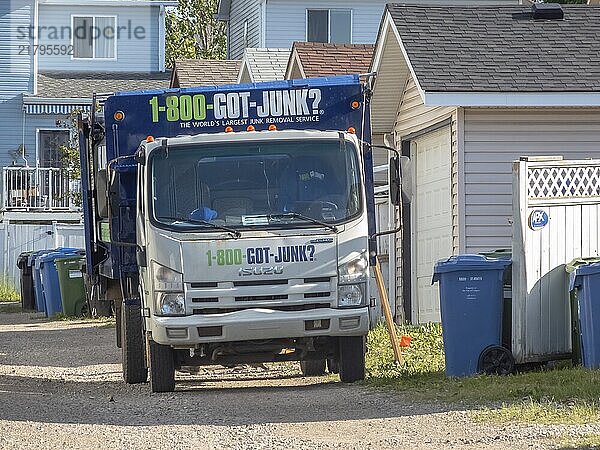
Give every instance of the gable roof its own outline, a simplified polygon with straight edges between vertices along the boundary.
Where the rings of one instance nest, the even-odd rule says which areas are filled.
[[[349,74],[364,74],[369,71],[374,49],[374,45],[368,44],[339,44],[304,42],[294,42],[292,49],[292,54],[289,60],[286,72],[286,78],[288,78],[296,67],[305,78]]]
[[[195,59],[175,60],[171,81],[171,87],[183,87],[228,84],[236,83],[240,69],[241,61],[235,60],[217,60]]]
[[[379,72],[375,84],[374,101],[381,103],[375,107],[394,109],[401,100],[399,93],[409,77],[413,77],[425,106],[600,106],[600,8],[587,6],[564,6],[564,20],[532,20],[531,7],[517,6],[419,6],[399,4],[388,4],[380,30],[372,70]]]
[[[127,72],[114,72],[108,73],[88,72],[84,73],[78,72],[44,72],[38,74],[38,91],[35,97],[46,98],[70,98],[91,99],[94,93],[107,93],[121,91],[169,88],[170,72],[139,73]]]
[[[564,20],[532,20],[530,7],[416,7],[392,4],[387,7],[393,19],[412,66],[422,88],[427,91],[465,91],[469,90],[503,92],[579,91],[600,91],[600,9],[591,7],[564,7]]]
[[[257,82],[279,80],[285,79],[285,73],[291,50],[283,48],[246,48],[243,57],[238,82],[243,81]],[[246,70],[250,80],[242,80],[242,76]]]

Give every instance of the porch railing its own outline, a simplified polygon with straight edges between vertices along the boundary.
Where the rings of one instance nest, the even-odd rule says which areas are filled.
[[[74,200],[74,194],[80,193],[80,180],[71,180],[66,171],[60,168],[16,167],[3,167],[3,186],[2,193],[4,210],[16,210],[73,211],[78,209]]]

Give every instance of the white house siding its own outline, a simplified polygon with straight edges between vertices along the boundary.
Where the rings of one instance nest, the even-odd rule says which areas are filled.
[[[68,46],[72,44],[67,32],[61,37],[60,27],[71,27],[71,15],[117,15],[117,27],[127,27],[131,22],[131,38],[127,30],[121,31],[121,35],[117,42],[117,60],[77,60],[68,55],[39,55],[39,71],[82,71],[105,72],[117,71],[124,72],[147,72],[159,70],[159,51],[158,47],[159,23],[159,7],[138,7],[83,6],[39,5],[39,27],[58,27],[58,39],[52,39],[47,28],[41,32],[39,45],[51,45]],[[144,27],[144,38],[138,40],[134,35],[135,27]]]
[[[8,165],[12,160],[10,153],[16,150],[22,141],[22,118],[23,114],[22,110],[21,93],[31,91],[33,83],[32,76],[32,58],[25,53],[20,55],[20,46],[29,46],[29,39],[21,38],[18,31],[21,26],[26,30],[30,23],[33,12],[32,1],[24,0],[0,1],[0,137],[0,166]]]
[[[230,18],[228,30],[229,59],[242,59],[245,47],[257,48],[263,46],[261,43],[262,2],[259,0],[231,0]],[[246,19],[248,22],[247,43],[244,42],[244,31]]]
[[[464,115],[465,233],[465,250],[470,253],[511,247],[512,232],[510,222],[512,218],[512,171],[511,162],[522,156],[539,155],[563,155],[565,159],[600,158],[600,109],[503,109],[466,109]]]
[[[289,48],[294,41],[306,41],[306,9],[352,9],[352,43],[363,43],[370,44],[376,41],[379,25],[383,15],[386,0],[371,0],[367,2],[363,0],[313,0],[300,2],[289,0],[269,0],[267,4],[266,25],[266,47]]]

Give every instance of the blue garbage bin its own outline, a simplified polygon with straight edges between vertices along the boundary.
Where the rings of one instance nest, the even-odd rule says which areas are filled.
[[[581,359],[584,367],[592,369],[596,369],[600,368],[600,322],[600,262],[587,265],[579,266],[570,276],[570,290],[578,289],[577,301],[579,321],[581,349]]]
[[[479,372],[505,374],[514,370],[514,359],[510,351],[502,346],[503,283],[504,273],[511,263],[511,259],[493,259],[480,255],[460,255],[436,262],[432,283],[439,282],[442,329],[445,353],[446,373],[447,377],[461,377],[474,375]]]
[[[57,252],[62,255],[69,255],[80,254],[85,251],[80,249],[67,247],[62,247],[55,249],[47,249],[34,252],[29,256],[28,263],[32,268],[32,274],[34,290],[35,306],[37,312],[45,312],[47,317],[46,303],[44,295],[41,269],[42,267],[41,258],[46,255]]]
[[[42,289],[42,293],[45,304],[45,311],[48,318],[62,312],[62,300],[58,275],[55,260],[67,256],[72,256],[81,254],[82,250],[69,248],[60,248],[56,251],[52,251],[38,256],[40,277]]]

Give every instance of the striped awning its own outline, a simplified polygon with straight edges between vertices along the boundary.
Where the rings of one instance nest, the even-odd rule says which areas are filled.
[[[70,114],[74,110],[79,110],[87,112],[91,110],[91,105],[57,104],[26,104],[24,106],[26,114],[40,115],[44,114],[46,115],[53,114],[62,115],[66,115]]]

